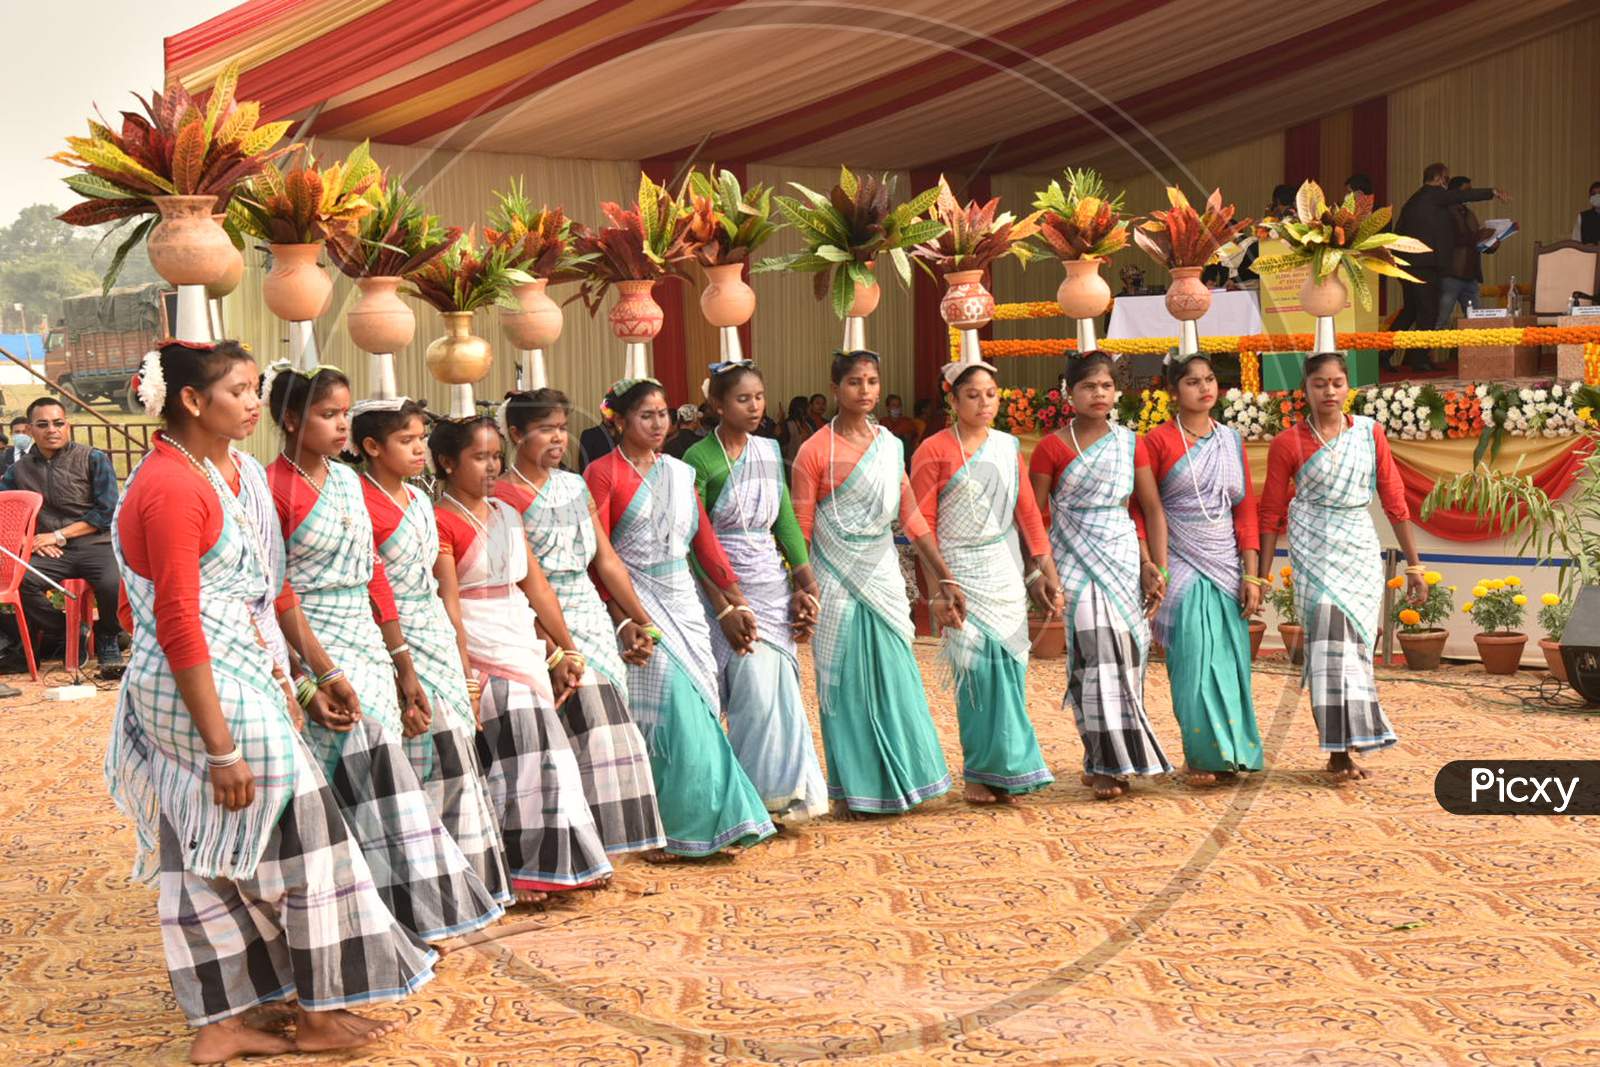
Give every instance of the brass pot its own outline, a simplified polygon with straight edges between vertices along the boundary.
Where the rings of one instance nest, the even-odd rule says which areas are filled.
[[[427,348],[425,359],[429,371],[439,381],[453,385],[467,385],[480,381],[489,373],[493,357],[490,343],[471,332],[472,312],[448,312],[443,314],[447,329],[446,335],[434,340]]]

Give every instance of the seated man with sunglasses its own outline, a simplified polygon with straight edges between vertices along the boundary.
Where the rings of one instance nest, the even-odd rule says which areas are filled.
[[[72,579],[86,580],[94,591],[98,615],[94,630],[94,646],[102,677],[118,677],[123,669],[117,613],[119,578],[109,533],[118,498],[117,478],[107,454],[72,441],[66,412],[60,400],[43,396],[30,404],[26,412],[33,446],[0,476],[0,491],[29,490],[40,493],[44,500],[37,523],[30,566],[59,583]],[[49,585],[29,573],[22,583],[23,606],[36,657],[64,648],[65,616],[48,600]]]

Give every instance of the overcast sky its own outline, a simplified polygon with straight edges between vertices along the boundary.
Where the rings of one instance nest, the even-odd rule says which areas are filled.
[[[96,103],[109,115],[139,106],[129,93],[159,89],[163,78],[163,38],[211,18],[239,2],[234,0],[0,0],[0,49],[4,53],[7,105],[0,109],[0,226],[9,223],[19,209],[32,203],[53,202],[65,208],[78,199],[59,179],[72,172],[46,158],[64,147],[64,136],[86,134],[86,121]]]

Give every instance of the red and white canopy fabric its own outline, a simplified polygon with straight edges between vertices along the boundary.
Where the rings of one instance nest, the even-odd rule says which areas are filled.
[[[963,173],[1046,170],[1068,163],[1124,174],[1161,159],[1235,143],[1340,109],[1593,13],[1588,0],[1360,0],[1266,7],[1250,0],[986,0],[897,0],[892,9],[857,0],[252,0],[165,41],[167,74],[199,90],[230,60],[243,60],[242,96],[261,100],[270,117],[315,117],[312,132],[331,137],[592,159],[699,159],[894,168],[949,167]]]

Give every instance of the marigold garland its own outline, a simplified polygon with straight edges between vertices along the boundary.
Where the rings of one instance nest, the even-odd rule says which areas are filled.
[[[1262,387],[1260,358],[1258,353],[1248,350],[1242,350],[1240,354],[1241,382],[1243,389],[1247,392],[1255,393],[1261,391]]]
[[[1600,385],[1600,343],[1591,342],[1584,345],[1584,384],[1589,385]]]

